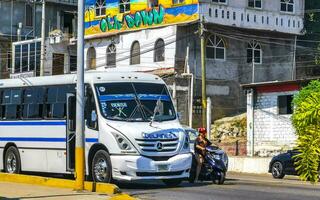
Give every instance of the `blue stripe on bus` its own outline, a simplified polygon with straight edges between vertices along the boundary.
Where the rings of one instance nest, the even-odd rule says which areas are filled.
[[[118,100],[123,101],[130,100],[134,100],[134,98],[135,98],[133,94],[128,94],[124,95],[103,95],[98,98],[102,101],[113,101]],[[161,99],[159,100],[166,101],[170,101],[170,97],[167,95],[149,94],[138,94],[138,98],[141,100],[156,100],[154,101]]]
[[[59,126],[66,125],[66,121],[56,121],[52,122],[48,121],[13,121],[9,122],[5,121],[0,121],[0,126]]]
[[[134,100],[134,98],[135,98],[133,94],[132,95],[130,94],[126,95],[103,95],[98,98],[102,101],[110,101],[119,100],[123,101],[130,100]]]
[[[98,139],[96,138],[86,138],[86,142],[90,143],[94,143],[98,142]]]
[[[170,97],[168,95],[164,95],[150,94],[139,94],[138,96],[140,100],[159,100],[166,101],[170,101]]]
[[[6,141],[23,142],[66,142],[66,138],[46,138],[32,137],[34,138],[28,137],[0,137],[0,141]],[[98,139],[96,138],[86,138],[86,142],[91,143],[98,142]]]

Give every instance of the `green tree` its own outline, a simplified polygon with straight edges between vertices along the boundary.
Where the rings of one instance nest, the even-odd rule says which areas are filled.
[[[313,183],[318,182],[319,178],[320,147],[320,81],[312,81],[305,87],[295,96],[293,100],[294,112],[292,118],[293,124],[295,128],[297,136],[297,149],[299,152],[299,154],[295,156],[295,163],[296,169],[301,179],[305,181],[309,181]]]

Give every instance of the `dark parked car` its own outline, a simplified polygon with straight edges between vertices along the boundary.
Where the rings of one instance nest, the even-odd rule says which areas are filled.
[[[285,153],[280,154],[276,156],[274,156],[270,162],[269,167],[269,173],[271,173],[274,178],[281,179],[286,175],[297,175],[297,173],[294,166],[294,161],[293,156],[298,154],[298,152],[293,150],[290,150]]]

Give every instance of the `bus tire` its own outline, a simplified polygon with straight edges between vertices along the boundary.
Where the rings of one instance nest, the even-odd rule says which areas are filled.
[[[112,179],[112,173],[111,162],[109,154],[104,150],[98,150],[94,155],[91,165],[91,172],[92,178],[94,182],[99,182],[110,183]]]
[[[6,150],[4,164],[4,169],[6,173],[19,174],[21,171],[21,161],[18,149],[14,146],[11,146]]]

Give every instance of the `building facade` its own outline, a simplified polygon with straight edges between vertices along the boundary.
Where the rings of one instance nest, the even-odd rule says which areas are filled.
[[[204,23],[206,46],[205,52],[206,64],[207,95],[213,101],[212,112],[213,119],[245,112],[246,108],[246,96],[240,88],[240,84],[269,81],[280,81],[291,80],[295,78],[295,39],[297,35],[303,34],[304,0],[218,0],[210,1],[204,0],[199,2],[191,1],[158,1],[153,4],[149,1],[141,0],[139,4],[135,2],[125,1],[99,0],[95,1],[87,1],[86,26],[86,45],[85,49],[86,61],[85,69],[107,70],[112,67],[116,70],[151,72],[163,76],[172,90],[173,96],[176,100],[178,111],[182,113],[182,121],[186,124],[189,112],[195,113],[193,126],[200,126],[201,105],[197,100],[201,98],[201,55],[199,31],[200,20]],[[190,78],[182,76],[188,65],[194,76],[194,108],[191,112],[187,107],[190,87]],[[159,23],[148,22],[150,15],[163,12],[163,20]]]
[[[41,28],[42,6],[41,1],[21,0],[0,1],[0,13],[3,13],[1,22],[0,33],[0,78],[9,78],[11,74],[30,71],[30,68],[33,68],[33,65],[39,65],[41,60],[36,61],[36,58],[40,53],[39,49],[36,49],[36,44],[32,45],[20,45],[15,53],[15,48],[12,51],[12,43],[14,42],[28,40],[33,40],[41,37]],[[75,15],[77,8],[77,0],[46,0],[46,21],[45,23],[46,37],[48,37],[50,32],[54,30],[60,30],[69,37],[73,36],[75,32],[75,24],[76,20]],[[12,69],[15,62],[21,62],[17,64],[16,69]],[[16,54],[19,59],[20,60],[13,58],[13,54]],[[33,62],[28,61],[30,58],[35,61]],[[31,53],[35,53],[34,57]]]
[[[259,156],[273,156],[291,149],[295,146],[297,137],[291,121],[292,112],[293,114],[292,102],[294,95],[297,94],[302,87],[306,86],[311,79],[302,79],[304,80],[284,81],[278,81],[247,84],[241,85],[247,95],[247,151],[248,155]]]

